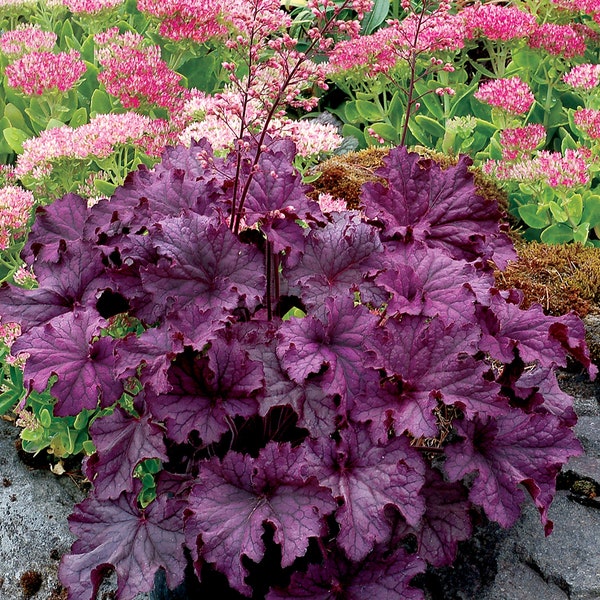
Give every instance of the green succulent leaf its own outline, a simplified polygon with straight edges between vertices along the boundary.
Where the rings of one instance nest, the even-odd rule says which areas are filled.
[[[557,223],[550,226],[541,233],[541,241],[548,244],[561,244],[573,241],[574,237],[572,228],[564,223]]]
[[[522,221],[528,226],[535,229],[542,229],[550,224],[550,220],[547,209],[541,207],[536,204],[528,204],[518,208],[518,214]]]

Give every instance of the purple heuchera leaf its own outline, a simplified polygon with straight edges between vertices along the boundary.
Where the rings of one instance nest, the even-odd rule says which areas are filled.
[[[425,465],[417,450],[412,448],[407,438],[398,437],[381,446],[374,445],[365,428],[351,428],[341,432],[341,438],[338,443],[326,438],[320,438],[309,443],[312,454],[308,454],[304,474],[316,474],[321,484],[330,488],[335,497],[344,501],[336,513],[336,520],[341,527],[336,539],[338,544],[350,559],[357,562],[363,560],[372,550],[375,544],[385,542],[391,534],[390,524],[385,514],[386,507],[395,507],[411,525],[416,526],[425,511],[425,504],[420,492],[425,480]]]
[[[509,363],[513,360],[515,348],[524,362],[536,362],[544,367],[565,366],[567,353],[573,353],[590,371],[591,377],[595,375],[596,369],[591,363],[585,342],[585,331],[581,320],[574,314],[557,317],[546,316],[540,305],[535,304],[525,311],[499,294],[494,294],[490,307],[479,307],[480,322],[484,325],[481,348],[497,359]]]
[[[30,290],[14,286],[3,285],[0,289],[0,313],[4,322],[14,321],[20,324],[23,332],[52,321],[55,317],[68,313],[77,308],[85,307],[93,311],[100,291],[110,283],[100,259],[100,253],[88,243],[73,243],[68,250],[62,253],[57,261],[52,263],[36,263],[35,270],[38,279],[39,287]]]
[[[149,387],[157,393],[167,392],[169,388],[167,380],[167,374],[172,362],[179,353],[183,351],[183,336],[173,331],[167,326],[162,326],[144,331],[139,337],[133,334],[118,343],[116,353],[118,358],[115,371],[119,377],[137,376],[138,368],[143,365],[139,376],[141,382]]]
[[[57,400],[53,413],[58,416],[76,415],[84,409],[96,409],[99,400],[103,408],[117,401],[123,392],[123,385],[115,378],[114,371],[115,360],[114,351],[114,340],[109,337],[101,337],[94,341],[99,332],[101,320],[86,312],[77,311],[56,317],[50,324],[31,330],[27,336],[19,338],[12,348],[16,352],[29,352],[24,372],[24,380],[37,391],[43,391],[52,375],[59,377],[50,390]]]
[[[94,483],[95,497],[99,500],[116,499],[122,492],[133,489],[133,471],[139,462],[145,459],[154,458],[168,461],[164,440],[164,429],[152,421],[151,416],[146,414],[136,418],[117,407],[113,413],[94,420],[89,430],[97,452],[89,458],[86,467],[86,475]]]
[[[469,513],[471,505],[468,501],[466,488],[462,484],[446,482],[435,469],[428,468],[426,475],[426,481],[421,492],[424,498],[426,505],[425,513],[417,527],[411,527],[405,524],[399,527],[395,533],[395,537],[400,539],[411,533],[417,538],[418,555],[432,565],[437,567],[449,565],[455,560],[458,542],[468,539],[472,532],[471,517]]]
[[[476,296],[468,284],[475,278],[473,266],[462,261],[454,260],[438,251],[429,249],[423,245],[405,245],[402,252],[399,245],[393,254],[388,253],[386,257],[390,262],[390,266],[377,276],[375,282],[392,295],[387,302],[386,313],[390,315],[401,313],[431,316],[439,316],[447,324],[455,322],[474,322]]]
[[[21,255],[26,262],[33,264],[34,259],[43,261],[56,262],[59,258],[61,253],[75,241],[81,239],[84,231],[84,224],[89,214],[86,200],[75,194],[68,194],[56,200],[50,205],[37,208],[35,219],[28,237],[27,243],[24,248]]]
[[[265,281],[263,259],[256,248],[241,243],[225,224],[219,224],[211,219],[188,212],[185,216],[165,220],[160,225],[160,231],[153,236],[159,253],[166,257],[156,266],[151,265],[142,271],[142,279],[145,289],[153,295],[153,302],[158,307],[167,307],[167,313],[181,309],[189,305],[196,305],[201,311],[217,307],[232,309],[238,306],[241,297],[252,310],[264,293]]]
[[[500,215],[496,202],[477,195],[472,176],[467,169],[471,162],[468,157],[462,155],[457,165],[443,170],[438,164],[415,153],[410,153],[403,147],[393,148],[384,160],[385,165],[376,171],[376,175],[386,180],[386,184],[368,183],[363,186],[362,201],[367,218],[383,222],[385,235],[390,238],[397,234],[407,240],[423,241],[428,245],[442,250],[453,258],[470,261],[479,260],[484,266],[487,260],[493,260],[501,267],[517,257],[511,244],[507,243],[505,234],[499,231],[498,222]]]
[[[326,368],[322,379],[323,391],[328,394],[338,394],[345,397],[349,389],[356,385],[360,377],[360,370],[366,367],[369,353],[364,341],[374,334],[378,319],[362,306],[353,306],[352,297],[343,296],[335,298],[326,298],[322,306],[315,310],[314,314],[303,318],[293,318],[282,324],[278,335],[279,341],[277,353],[292,380],[302,383],[308,378]]]
[[[71,552],[63,557],[59,571],[60,580],[69,590],[69,600],[91,600],[95,598],[106,567],[113,566],[117,574],[117,593],[120,600],[132,600],[136,594],[150,591],[154,584],[154,575],[161,566],[166,572],[168,586],[173,589],[181,582],[186,564],[184,553],[183,514],[185,502],[177,498],[170,499],[158,489],[158,498],[143,511],[136,506],[139,487],[131,493],[123,494],[116,500],[99,500],[92,496],[77,505],[69,518],[70,530],[79,539],[72,545]]]
[[[180,443],[185,442],[193,429],[198,432],[205,445],[215,442],[230,428],[230,418],[236,416],[250,417],[258,413],[256,393],[263,385],[263,371],[260,363],[250,360],[240,343],[236,340],[221,337],[214,340],[204,356],[199,357],[191,352],[180,355],[170,369],[168,375],[169,392],[156,397],[149,397],[148,403],[152,413],[156,418],[165,421],[170,438]]]
[[[506,403],[497,397],[499,386],[485,378],[488,366],[472,357],[477,352],[478,332],[472,325],[445,326],[439,318],[428,319],[422,316],[405,315],[400,319],[390,318],[386,323],[368,343],[382,361],[378,366],[386,371],[388,378],[395,382],[398,390],[396,404],[384,407],[393,417],[393,427],[397,434],[407,430],[414,436],[436,437],[438,433],[436,419],[433,412],[440,401],[447,405],[456,405],[469,416],[476,414],[498,415],[506,411]],[[374,406],[381,407],[377,397],[372,400]]]
[[[548,509],[555,492],[555,479],[561,467],[570,457],[581,454],[581,446],[570,429],[564,426],[558,418],[551,415],[529,414],[513,409],[509,414],[496,418],[478,419],[456,423],[458,434],[464,437],[463,442],[447,446],[444,467],[450,481],[458,481],[473,472],[478,473],[470,490],[469,497],[472,502],[483,507],[489,518],[508,528],[517,521],[524,495],[520,485],[525,486],[539,510],[547,535],[552,531],[552,522],[547,518]]]
[[[410,586],[411,579],[426,570],[426,563],[419,556],[409,554],[403,549],[399,549],[389,556],[385,556],[382,552],[375,552],[359,565],[337,555],[329,555],[323,565],[310,565],[306,573],[295,572],[292,576],[290,585],[284,590],[271,590],[265,600],[282,600],[290,598],[303,598],[314,600],[424,600],[423,591]]]
[[[338,213],[334,220],[323,228],[312,229],[307,236],[300,262],[293,268],[283,273],[289,281],[297,282],[294,287],[300,287],[300,296],[306,306],[318,306],[329,296],[346,295],[367,285],[366,276],[381,269],[381,255],[383,248],[376,228],[361,221],[358,216],[352,213]]]
[[[300,475],[299,468],[304,462],[304,450],[285,444],[279,445],[271,441],[255,458],[230,451],[221,462],[216,458],[199,465],[198,479],[189,497],[189,513],[185,525],[187,545],[195,555],[198,551],[201,557],[227,576],[231,586],[242,593],[251,592],[251,588],[243,582],[246,575],[242,562],[242,555],[257,563],[264,557],[265,547],[262,539],[265,523],[274,527],[274,542],[281,546],[281,563],[283,567],[291,565],[296,558],[304,555],[308,547],[309,538],[323,535],[325,528],[324,517],[335,509],[336,505],[328,489],[320,486],[314,476],[307,479]]]

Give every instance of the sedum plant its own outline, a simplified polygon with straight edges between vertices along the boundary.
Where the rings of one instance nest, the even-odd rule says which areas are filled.
[[[0,290],[0,311],[5,320],[18,322],[23,333],[12,345],[12,355],[29,354],[23,376],[31,393],[51,392],[56,417],[103,409],[88,429],[96,449],[83,466],[93,490],[69,518],[76,541],[61,563],[60,576],[72,599],[93,599],[107,566],[116,569],[119,599],[129,599],[152,588],[156,571],[164,570],[169,588],[177,586],[191,566],[204,592],[259,598],[425,598],[412,579],[429,565],[451,564],[459,541],[469,538],[475,509],[507,528],[515,522],[527,495],[536,505],[546,534],[553,528],[548,516],[558,470],[581,449],[571,429],[576,420],[570,397],[559,389],[554,371],[572,357],[596,374],[585,347],[583,325],[575,315],[547,317],[539,306],[522,309],[518,292],[496,289],[492,266],[503,268],[516,253],[499,224],[498,205],[476,194],[466,157],[447,169],[402,148],[392,150],[377,173],[378,181],[363,186],[360,211],[323,209],[308,198],[300,175],[293,167],[294,143],[265,137],[258,149],[251,138],[228,157],[216,157],[206,141],[168,149],[153,171],[141,165],[111,197],[90,208],[82,197],[70,194],[39,211],[24,252],[40,284],[34,290],[5,285]],[[235,182],[246,190],[243,213],[234,221]],[[113,336],[115,318],[131,327]]]

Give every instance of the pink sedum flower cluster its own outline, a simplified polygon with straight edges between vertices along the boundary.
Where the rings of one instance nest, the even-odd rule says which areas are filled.
[[[573,67],[570,71],[563,76],[563,81],[572,87],[583,90],[588,91],[596,87],[600,84],[600,64],[594,64],[584,63]]]
[[[586,50],[586,39],[584,35],[573,27],[569,25],[562,25],[551,23],[545,23],[538,26],[529,37],[528,44],[532,49],[541,49],[550,54],[556,56],[560,56],[566,59],[570,59],[576,56],[582,56]]]
[[[53,53],[49,52],[32,52],[24,55],[7,66],[5,72],[8,85],[27,95],[42,95],[47,92],[54,91],[65,92],[72,89],[86,70],[86,66],[76,49],[68,52]]]
[[[534,150],[543,143],[546,137],[546,131],[543,125],[539,124],[529,124],[522,127],[505,129],[500,133],[500,143],[502,147],[502,155],[504,160],[514,160]]]
[[[0,250],[5,250],[10,246],[12,241],[24,234],[35,200],[31,192],[20,187],[11,185],[0,188]]]
[[[502,181],[540,182],[554,188],[559,187],[572,188],[587,185],[590,180],[589,170],[591,155],[589,149],[581,147],[577,149],[567,149],[563,156],[560,152],[541,151],[534,157],[523,158],[518,161],[489,161],[483,165],[483,171]]]
[[[517,76],[509,78],[502,78],[488,81],[480,85],[479,89],[474,95],[475,98],[494,107],[512,114],[518,115],[526,113],[530,108],[535,100],[532,92],[528,84],[524,82]]]
[[[31,52],[50,52],[54,47],[57,40],[57,36],[54,32],[42,30],[39,25],[29,24],[22,24],[15,29],[7,31],[0,36],[0,51],[10,59],[13,60]]]
[[[94,158],[105,158],[111,155],[119,145],[130,144],[138,145],[147,150],[146,141],[155,134],[161,133],[164,127],[164,122],[131,112],[121,113],[99,114],[92,118],[89,123],[73,129],[67,125],[44,131],[37,137],[26,140],[23,144],[24,152],[18,156],[15,173],[18,177],[29,176],[40,180],[51,173],[53,167],[52,163],[64,159],[88,160]]]
[[[96,57],[102,68],[97,79],[104,85],[108,93],[118,98],[125,108],[138,108],[143,105],[154,105],[175,111],[189,91],[181,85],[181,76],[169,68],[166,62],[162,60],[160,47],[155,45],[146,45],[142,35],[129,33],[120,34],[115,27],[94,37],[98,46]]]
[[[578,128],[585,132],[588,137],[594,140],[600,140],[600,110],[588,109],[578,109],[573,116],[574,121]]]
[[[506,41],[525,38],[533,32],[536,26],[536,20],[535,16],[514,6],[488,3],[484,4],[478,2],[472,6],[468,6],[459,13],[464,22],[465,31],[467,39],[474,39],[482,37],[496,41]]]
[[[81,13],[93,15],[106,11],[112,10],[123,5],[125,0],[63,0],[64,5],[74,14]]]

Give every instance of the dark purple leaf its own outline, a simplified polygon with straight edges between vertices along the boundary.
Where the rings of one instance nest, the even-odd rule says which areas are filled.
[[[161,231],[154,236],[155,243],[160,253],[168,259],[142,270],[142,279],[145,289],[152,294],[154,303],[162,307],[167,307],[167,313],[193,304],[203,311],[216,307],[235,308],[242,297],[247,306],[253,308],[265,292],[265,281],[263,259],[255,248],[241,243],[226,226],[217,224],[211,219],[190,213],[186,217],[168,219],[161,224]]]
[[[471,518],[469,513],[471,505],[468,501],[466,488],[462,484],[445,482],[435,469],[427,469],[426,482],[421,491],[426,503],[425,514],[417,527],[403,526],[396,533],[398,539],[409,534],[415,535],[418,546],[418,555],[432,565],[437,567],[449,565],[455,560],[458,542],[468,539],[472,532]]]
[[[242,555],[257,563],[264,557],[265,548],[263,540],[264,524],[269,523],[274,529],[274,542],[281,546],[281,564],[285,567],[291,565],[296,558],[304,555],[308,547],[309,538],[323,535],[325,528],[324,517],[336,508],[329,490],[318,485],[314,476],[306,480],[298,473],[303,460],[303,450],[299,448],[292,449],[288,444],[281,445],[271,442],[255,458],[230,451],[221,462],[216,458],[200,465],[197,482],[190,495],[189,504],[190,515],[186,520],[185,526],[187,545],[195,552],[197,546],[201,557],[226,575],[232,587],[243,593],[250,593],[251,589],[244,581],[246,573],[242,563]]]
[[[326,368],[326,372],[321,380],[325,394],[339,394],[344,397],[352,386],[357,384],[360,377],[360,371],[367,366],[369,353],[364,341],[372,336],[378,321],[377,317],[371,314],[362,306],[353,306],[352,298],[343,296],[336,298],[327,298],[315,312],[315,316],[309,315],[304,318],[293,318],[282,324],[278,335],[279,339],[277,354],[292,380],[302,383],[308,378]]]
[[[515,259],[516,255],[505,234],[500,232],[498,222],[500,215],[496,201],[477,195],[471,174],[467,169],[471,162],[466,156],[462,156],[457,165],[443,170],[436,162],[421,157],[415,153],[408,153],[404,146],[392,150],[384,161],[385,166],[376,171],[377,176],[384,179],[386,183],[368,183],[363,186],[362,201],[367,218],[383,221],[385,235],[390,238],[397,234],[407,240],[423,241],[429,246],[441,249],[452,258],[470,261],[479,260],[485,265],[486,260],[495,260],[501,267],[509,259]]]
[[[94,420],[89,430],[97,451],[88,461],[86,471],[88,475],[94,474],[92,480],[95,490],[94,495],[99,500],[117,499],[122,492],[133,489],[133,471],[139,462],[145,459],[154,458],[167,461],[166,448],[163,440],[164,430],[153,421],[149,415],[145,414],[140,417],[135,417],[117,407],[113,413]]]
[[[310,443],[312,454],[308,457],[305,474],[316,474],[320,484],[329,487],[336,498],[342,499],[343,503],[335,514],[340,527],[336,542],[351,560],[359,562],[364,559],[376,544],[386,541],[391,533],[390,523],[385,514],[386,507],[395,507],[411,525],[416,526],[425,511],[425,504],[420,492],[425,480],[425,465],[417,450],[413,449],[406,437],[398,437],[381,446],[374,445],[363,427],[341,431],[341,439],[339,443],[326,438],[320,438]]]
[[[404,247],[403,253],[398,249],[392,255],[388,254],[391,266],[376,277],[376,282],[391,294],[385,311],[389,315],[401,313],[431,316],[439,315],[446,324],[457,322],[473,322],[474,318],[476,297],[468,284],[475,279],[475,270],[470,264],[452,259],[436,250],[428,250],[426,246],[409,245]]]
[[[28,237],[28,241],[21,254],[25,261],[33,265],[34,258],[41,261],[57,262],[62,252],[72,245],[69,243],[81,239],[83,234],[85,221],[89,214],[86,200],[75,194],[68,194],[56,200],[50,205],[37,208],[35,219]]]
[[[585,332],[581,320],[574,315],[566,315],[562,317],[553,317],[545,315],[541,306],[536,303],[526,310],[513,303],[505,300],[501,294],[494,294],[490,307],[480,307],[480,321],[485,327],[480,347],[497,359],[509,363],[513,360],[515,348],[524,362],[536,362],[543,367],[566,366],[566,355],[571,352],[589,369],[590,363],[584,339]]]
[[[167,372],[177,354],[183,351],[183,345],[182,336],[168,327],[162,326],[144,331],[140,336],[131,335],[118,343],[117,352],[116,374],[121,377],[137,376],[138,367],[143,367],[139,376],[140,381],[151,388],[157,393],[167,392],[169,388],[167,381]]]
[[[366,276],[381,269],[381,255],[383,248],[376,228],[363,222],[355,214],[339,213],[334,220],[323,228],[312,229],[308,234],[301,259],[295,267],[284,272],[284,276],[302,290],[300,294],[305,305],[314,306],[322,304],[325,298],[329,296],[345,295],[366,285]]]
[[[56,317],[52,322],[42,327],[38,327],[18,339],[13,348],[15,352],[29,352],[24,372],[24,380],[37,391],[43,391],[46,387],[49,379],[56,374],[58,378],[51,391],[57,400],[53,413],[58,416],[76,415],[84,409],[95,409],[100,401],[100,406],[107,406],[115,402],[122,394],[123,386],[114,376],[114,340],[108,336],[93,340],[99,334],[100,320],[87,312],[74,312]]]
[[[161,567],[165,569],[169,588],[174,588],[181,582],[186,564],[184,553],[183,516],[184,502],[176,498],[168,499],[166,494],[161,494],[143,511],[138,508],[136,500],[139,489],[133,493],[123,494],[116,500],[103,501],[91,496],[78,505],[69,519],[71,531],[78,538],[71,548],[71,553],[64,556],[58,572],[62,583],[69,588],[69,598],[73,600],[93,600],[101,582],[104,568],[111,566],[116,570],[118,584],[117,593],[120,600],[132,600],[136,594],[148,592],[153,588],[155,572]]]
[[[368,559],[357,565],[341,556],[331,555],[320,565],[310,565],[306,573],[295,572],[292,576],[290,586],[284,590],[271,590],[267,596],[267,600],[282,600],[290,598],[303,598],[314,600],[424,600],[423,591],[410,586],[411,579],[426,570],[426,563],[418,556],[408,554],[404,549],[400,549],[390,556],[385,556],[375,551]]]
[[[79,242],[71,245],[69,249],[61,254],[58,260],[52,263],[36,263],[36,273],[40,287],[29,290],[14,286],[3,285],[0,289],[0,313],[4,322],[14,321],[19,323],[24,332],[49,322],[56,317],[82,307],[93,310],[100,290],[109,285],[109,280],[100,259],[100,253],[89,245]]]
[[[440,401],[447,405],[456,405],[468,415],[481,414],[497,415],[504,412],[506,403],[497,397],[499,386],[484,377],[489,367],[472,356],[477,352],[478,332],[472,325],[445,326],[439,318],[430,319],[420,316],[405,315],[400,319],[390,319],[386,322],[385,329],[379,330],[377,336],[369,341],[370,347],[377,352],[381,362],[378,366],[384,369],[391,380],[397,387],[397,402],[384,408],[393,416],[394,429],[398,434],[407,430],[414,436],[436,437],[438,433],[436,418],[433,412]],[[380,402],[375,397],[373,407],[382,410]]]
[[[235,416],[249,417],[258,413],[258,405],[256,395],[263,385],[263,372],[260,364],[249,359],[239,342],[235,340],[226,340],[221,336],[213,341],[205,356],[199,357],[191,352],[180,355],[171,368],[168,374],[169,392],[148,400],[150,409],[155,418],[165,421],[170,438],[180,443],[185,442],[188,436],[193,430],[197,431],[205,444],[218,441],[221,435],[230,429],[230,419]]]
[[[554,415],[525,414],[514,408],[509,414],[496,418],[478,419],[456,423],[458,434],[464,437],[463,442],[447,446],[444,468],[451,481],[458,481],[473,472],[477,474],[470,490],[469,497],[472,502],[483,507],[489,518],[508,528],[517,521],[524,496],[521,484],[526,488],[538,508],[547,534],[552,530],[552,523],[546,514],[555,492],[555,482],[557,474],[570,457],[581,454],[581,447],[570,428],[565,427]]]

